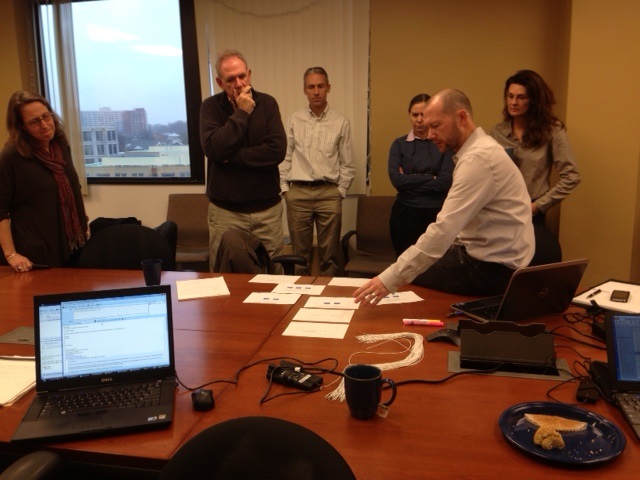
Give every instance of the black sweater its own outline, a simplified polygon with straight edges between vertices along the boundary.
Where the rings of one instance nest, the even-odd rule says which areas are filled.
[[[204,100],[200,114],[200,138],[203,150],[208,159],[207,188],[207,195],[212,203],[224,209],[242,213],[252,213],[264,210],[273,206],[280,202],[279,170],[278,166],[286,156],[286,137],[277,102],[273,97],[253,90],[253,97],[256,105],[251,115],[240,109],[234,111],[225,92],[219,93]]]

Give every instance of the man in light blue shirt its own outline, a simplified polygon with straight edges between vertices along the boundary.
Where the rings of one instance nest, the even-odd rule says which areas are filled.
[[[327,102],[327,96],[331,88],[327,73],[322,67],[310,67],[304,74],[304,92],[308,99],[309,107],[293,113],[286,128],[287,142],[287,151],[284,161],[279,165],[281,190],[287,204],[287,218],[293,253],[304,256],[307,260],[307,266],[297,266],[296,274],[309,275],[312,254],[314,224],[317,231],[318,250],[320,259],[320,276],[335,276],[338,269],[338,257],[342,215],[342,201],[345,197],[355,175],[350,123],[344,115],[330,108]]]

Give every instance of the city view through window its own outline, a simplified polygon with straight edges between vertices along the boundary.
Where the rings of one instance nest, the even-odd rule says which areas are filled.
[[[191,176],[187,114],[179,0],[100,0],[85,2],[73,2],[72,9],[74,46],[84,157],[87,179],[100,179],[187,178]],[[48,17],[44,14],[40,16],[45,23]],[[51,48],[45,41],[44,49]]]

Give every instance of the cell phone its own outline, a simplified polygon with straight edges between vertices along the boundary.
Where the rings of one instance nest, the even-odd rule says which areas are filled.
[[[610,299],[611,301],[616,302],[625,303],[628,301],[630,293],[629,291],[618,290],[614,290],[611,294]]]
[[[41,264],[33,263],[32,265],[32,269],[45,269],[50,268],[50,266],[45,264]]]

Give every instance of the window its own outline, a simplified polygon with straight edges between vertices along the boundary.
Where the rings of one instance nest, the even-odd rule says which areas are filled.
[[[74,162],[80,161],[89,183],[204,183],[204,157],[199,143],[198,120],[201,101],[193,0],[33,0],[39,28],[43,88],[56,111],[63,117],[68,135],[79,139],[75,148],[72,140]],[[74,132],[69,132],[73,125],[77,125]]]
[[[356,176],[349,194],[367,194],[368,150],[369,37],[369,0],[282,0],[278,1],[252,0],[195,0],[199,26],[204,43],[200,47],[208,53],[209,64],[200,63],[202,70],[208,73],[210,94],[217,93],[214,67],[217,53],[227,48],[236,48],[244,54],[252,71],[252,82],[256,89],[274,96],[278,102],[283,122],[294,112],[309,105],[303,90],[303,73],[310,66],[322,66],[327,70],[332,87],[328,103],[350,119],[353,139],[353,150],[356,163]]]

